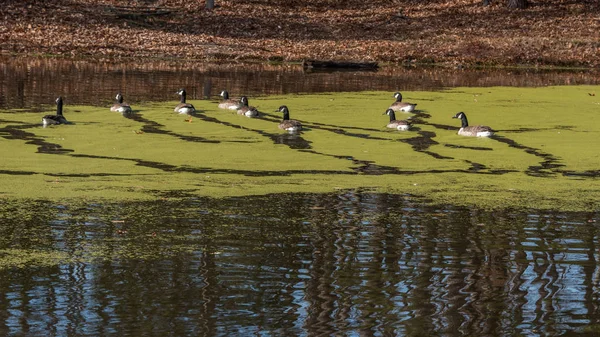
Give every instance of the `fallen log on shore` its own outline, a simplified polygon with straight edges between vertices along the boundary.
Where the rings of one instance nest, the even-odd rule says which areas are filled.
[[[357,62],[335,61],[309,60],[303,60],[303,67],[305,70],[314,69],[334,69],[371,70],[378,70],[378,62]]]

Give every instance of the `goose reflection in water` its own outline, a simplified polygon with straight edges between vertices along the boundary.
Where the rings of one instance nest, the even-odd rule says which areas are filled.
[[[293,149],[310,149],[311,147],[310,142],[301,137],[301,133],[297,132],[289,132],[286,133],[271,135],[271,139],[277,144],[283,144],[288,146]]]

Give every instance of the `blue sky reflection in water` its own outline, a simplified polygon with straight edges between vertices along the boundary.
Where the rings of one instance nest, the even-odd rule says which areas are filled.
[[[485,210],[433,204],[408,195],[375,194],[359,191],[342,191],[336,194],[286,194],[221,199],[189,198],[114,204],[2,203],[0,252],[3,256],[0,278],[0,335],[173,335],[290,335],[459,336],[560,335],[566,333],[592,333],[598,330],[599,265],[598,214],[527,210]],[[20,251],[63,254],[62,262],[52,265],[34,259],[23,265],[13,262]],[[49,208],[47,212],[37,212],[42,204]]]

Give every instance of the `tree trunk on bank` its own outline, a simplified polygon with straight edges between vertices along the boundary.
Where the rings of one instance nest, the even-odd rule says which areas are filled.
[[[527,0],[508,0],[508,7],[511,8],[519,9],[523,9],[527,8],[528,4]]]

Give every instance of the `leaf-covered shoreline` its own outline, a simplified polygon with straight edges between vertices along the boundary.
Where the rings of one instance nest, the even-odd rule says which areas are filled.
[[[218,0],[216,9],[206,10],[204,1],[162,0],[132,1],[53,0],[45,1],[28,0],[8,3],[0,7],[0,54],[53,55],[72,58],[87,57],[102,59],[141,58],[166,58],[211,61],[235,60],[262,61],[272,60],[292,62],[310,59],[373,61],[397,64],[435,63],[454,66],[493,65],[509,66],[513,65],[599,67],[600,61],[600,2],[589,0],[570,2],[560,0],[532,1],[527,10],[509,10],[504,0],[496,0],[489,6],[483,6],[480,0],[385,1],[341,0],[268,1],[258,0],[239,2]]]

